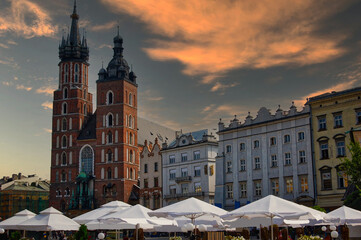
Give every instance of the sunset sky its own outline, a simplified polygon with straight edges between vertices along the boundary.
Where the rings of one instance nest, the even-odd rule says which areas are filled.
[[[288,110],[294,100],[300,110],[307,97],[329,91],[337,91],[361,85],[361,2],[349,0],[296,0],[292,1],[286,0],[200,0],[194,1],[170,0],[77,0],[81,30],[85,29],[90,50],[90,92],[95,93],[95,80],[103,62],[106,66],[112,57],[112,42],[119,24],[120,33],[124,40],[124,56],[138,76],[139,115],[152,121],[160,123],[174,129],[189,131],[207,128],[215,129],[220,117],[227,123],[235,114],[243,121],[249,110],[254,117],[260,107],[265,106],[274,112],[280,103],[282,110]],[[36,174],[49,179],[51,138],[52,93],[58,83],[58,45],[62,35],[69,31],[73,0],[0,0],[0,177],[13,173]]]

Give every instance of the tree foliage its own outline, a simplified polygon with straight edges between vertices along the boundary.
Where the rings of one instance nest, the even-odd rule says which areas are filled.
[[[88,238],[88,234],[86,225],[82,224],[79,229],[77,233],[76,231],[75,238],[77,240],[87,240]]]
[[[351,154],[351,159],[346,157],[342,159],[341,168],[346,174],[350,179],[353,184],[360,190],[361,190],[361,147],[359,143],[357,142],[351,142],[351,143],[348,147],[349,150]]]
[[[316,205],[312,207],[313,209],[326,213],[326,210],[323,208],[317,205]]]

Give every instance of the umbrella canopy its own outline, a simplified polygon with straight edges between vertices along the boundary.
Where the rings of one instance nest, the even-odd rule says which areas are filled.
[[[350,225],[361,225],[361,211],[356,210],[348,207],[347,206],[343,206],[341,207],[328,213],[325,218],[328,220],[329,219],[333,219],[338,218],[339,220],[339,225],[345,225],[343,224]]]
[[[79,229],[80,225],[71,219],[65,216],[59,211],[52,207],[44,210],[34,217],[19,224],[18,227],[19,230],[40,231],[75,231]]]
[[[311,219],[322,220],[323,218],[321,214],[316,210],[302,206],[298,204],[272,195],[270,195],[244,206],[232,211],[227,214],[223,215],[222,218],[227,219],[233,219],[242,217],[246,218],[265,217],[272,218],[276,217],[280,217],[286,219]]]
[[[121,201],[113,201],[108,203],[101,206],[101,207],[83,214],[73,218],[74,221],[80,224],[85,224],[89,222],[93,221],[110,213],[124,209],[129,208],[131,205]]]
[[[188,198],[188,199],[181,201],[165,207],[161,208],[149,213],[150,216],[153,216],[169,218],[174,218],[184,216],[193,220],[201,216],[206,215],[210,217],[225,215],[227,211],[215,206],[195,198]]]
[[[12,217],[1,222],[0,224],[0,228],[2,228],[6,230],[19,230],[17,225],[29,219],[30,219],[37,215],[36,214],[30,211],[25,209],[26,210],[21,211],[17,213]]]
[[[164,218],[165,219],[161,219],[154,217],[150,217],[149,214],[153,211],[141,205],[137,204],[137,205],[130,207],[130,208],[115,212],[99,218],[99,221],[105,223],[124,223],[131,224],[135,226],[139,224],[140,228],[142,228],[147,229],[152,228],[156,225],[175,225],[175,222]]]

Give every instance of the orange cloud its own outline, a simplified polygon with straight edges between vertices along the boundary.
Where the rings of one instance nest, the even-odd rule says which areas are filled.
[[[26,38],[30,38],[38,36],[44,36],[49,37],[54,35],[57,30],[57,26],[51,25],[51,18],[46,11],[37,4],[31,1],[27,0],[10,0],[11,4],[9,8],[3,8],[0,12],[0,33],[7,32],[11,31]]]
[[[166,0],[101,0],[114,11],[129,14],[138,18],[149,26],[151,31],[167,38],[169,40],[154,40],[154,45],[144,49],[151,58],[162,61],[177,60],[185,65],[184,73],[188,75],[200,75],[204,76],[202,83],[214,83],[218,75],[237,68],[265,68],[283,65],[305,65],[324,62],[341,56],[346,50],[338,45],[347,37],[345,35],[329,36],[317,35],[318,23],[330,16],[346,8],[352,2],[331,1],[319,0],[321,1],[296,0],[291,2],[283,0],[236,1],[232,0],[214,1],[207,0],[187,1],[176,0],[172,1]]]
[[[56,88],[55,86],[46,86],[42,87],[36,90],[36,93],[43,94],[50,96],[52,96],[53,93]]]
[[[23,85],[16,85],[16,89],[19,90],[31,91],[32,89],[32,87],[27,87]]]
[[[104,24],[91,26],[90,29],[90,30],[95,31],[103,31],[113,29],[115,30],[116,25],[117,27],[117,23],[116,21],[112,21]]]
[[[52,102],[47,101],[47,102],[42,103],[41,105],[45,110],[49,110],[53,109],[53,105]]]

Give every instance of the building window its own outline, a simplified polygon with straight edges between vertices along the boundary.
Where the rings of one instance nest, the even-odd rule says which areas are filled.
[[[181,184],[181,188],[182,194],[187,194],[189,192],[188,189],[188,183],[183,183],[185,184]]]
[[[67,114],[68,110],[67,109],[67,104],[65,101],[62,105],[62,114]]]
[[[231,145],[227,145],[226,148],[226,153],[231,153],[232,151],[232,146]]]
[[[148,179],[144,179],[144,188],[148,188]]]
[[[361,109],[357,109],[356,112],[356,124],[361,124]]]
[[[327,129],[326,120],[326,116],[319,116],[318,119],[318,123],[319,131],[322,131]]]
[[[337,169],[337,179],[338,187],[339,189],[346,188],[348,185],[347,175],[344,172]]]
[[[338,128],[343,127],[342,114],[343,113],[336,113],[338,114],[334,114],[334,128]]]
[[[292,164],[291,159],[291,153],[285,153],[285,165],[291,165]]]
[[[194,154],[194,160],[199,160],[200,158],[200,151],[194,151],[193,156]]]
[[[331,169],[324,171],[321,172],[321,184],[322,190],[332,190],[332,182],[331,173]]]
[[[130,150],[129,155],[129,162],[133,162],[134,159],[133,150]]]
[[[171,185],[169,188],[170,195],[174,196],[175,194],[176,196],[176,186],[175,185]]]
[[[107,94],[107,102],[106,100],[107,105],[113,104],[113,94],[110,90]]]
[[[68,89],[66,88],[64,88],[63,93],[63,98],[66,99],[68,98]]]
[[[56,190],[56,197],[61,197],[62,196],[61,191],[59,188]]]
[[[169,163],[171,164],[175,163],[175,155],[170,155],[169,158]]]
[[[240,198],[247,198],[247,183],[245,182],[241,182],[240,185]]]
[[[69,82],[68,81],[68,66],[69,65],[65,64],[65,72],[64,76],[65,74],[64,79],[65,77],[64,82],[65,83]]]
[[[148,173],[148,164],[144,164],[144,173]]]
[[[186,162],[188,160],[187,157],[187,153],[182,153],[181,156],[181,160],[182,162]]]
[[[328,149],[328,141],[324,141],[320,142],[320,151],[321,155],[320,158],[323,159],[327,159],[329,158]]]
[[[304,132],[298,132],[298,141],[303,141],[305,137],[305,136]]]
[[[277,155],[272,155],[271,158],[271,167],[277,167],[278,166]]]
[[[69,197],[70,195],[70,189],[67,187],[65,191],[65,197]]]
[[[232,162],[231,161],[227,161],[226,164],[226,169],[227,173],[232,173]]]
[[[169,171],[170,180],[174,180],[176,177],[176,171],[177,170],[173,169]]]
[[[201,175],[201,168],[198,166],[197,165],[194,169],[194,176],[196,177],[200,177]]]
[[[129,142],[132,146],[133,144],[133,135],[131,132],[129,135]]]
[[[62,171],[61,178],[61,182],[66,182],[66,172],[64,171]]]
[[[67,146],[67,138],[68,137],[64,136],[62,138],[62,148],[66,148]]]
[[[271,182],[272,195],[278,196],[279,192],[279,180],[277,179],[272,179]]]
[[[262,195],[262,189],[261,182],[259,181],[255,181],[255,196],[257,197],[261,197]]]
[[[128,125],[131,129],[133,126],[133,119],[131,115],[128,117]]]
[[[112,171],[110,167],[107,169],[107,178],[110,179],[112,178]]]
[[[158,172],[158,162],[155,162],[154,165],[154,172]]]
[[[290,140],[290,135],[285,135],[284,138],[284,143],[290,143],[291,139]]]
[[[344,138],[340,138],[342,139],[336,139],[337,153],[337,157],[342,157],[346,156],[345,147],[345,142]]]
[[[286,193],[289,194],[293,193],[293,179],[291,178],[286,178],[285,183],[286,181]]]
[[[307,176],[301,176],[300,178],[300,182],[301,188],[300,188],[302,193],[307,192],[308,192],[308,180]]]
[[[93,149],[89,146],[87,146],[82,149],[80,154],[81,160],[81,171],[87,174],[91,174],[93,172],[93,168],[94,158]]]
[[[63,153],[62,154],[62,164],[60,165],[65,166],[67,165],[67,157],[65,152]]]
[[[131,105],[133,105],[132,98],[132,93],[129,93],[129,100],[128,98],[129,105],[133,106]]]
[[[246,160],[245,159],[241,159],[240,162],[240,171],[246,171]]]
[[[275,146],[277,143],[277,142],[275,137],[271,137],[270,140],[270,144],[271,146]]]
[[[194,184],[194,188],[195,192],[200,193],[198,192],[202,192],[201,183],[199,182],[195,182]]]
[[[112,161],[112,151],[109,149],[107,152],[107,161],[110,162]]]
[[[256,171],[257,169],[261,169],[261,167],[260,158],[258,157],[256,157],[254,158],[255,166]]]
[[[159,187],[159,184],[158,177],[154,177],[154,187]]]
[[[300,164],[305,163],[306,163],[306,155],[304,150],[300,150],[302,151],[299,151],[299,162]]]
[[[181,171],[181,177],[187,177],[188,175],[188,168],[182,168]]]
[[[108,144],[112,144],[113,142],[112,132],[109,131],[108,134],[108,136],[107,141],[108,139]]]
[[[75,64],[75,83],[78,83],[78,74],[79,68],[78,64]]]
[[[259,148],[260,144],[259,140],[255,140],[254,143],[254,148]]]
[[[240,143],[240,151],[244,151],[245,149],[245,143]]]
[[[113,126],[113,116],[110,112],[107,117],[107,127],[109,127]]]
[[[231,184],[227,184],[226,187],[226,191],[227,199],[233,199],[233,185]]]

